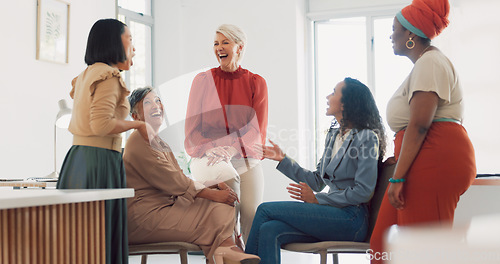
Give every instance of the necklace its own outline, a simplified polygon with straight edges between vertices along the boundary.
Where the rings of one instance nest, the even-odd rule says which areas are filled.
[[[418,58],[419,58],[432,46],[430,45],[426,47],[420,54]]]
[[[341,130],[339,133],[339,135],[342,141],[344,141],[346,137],[349,133],[351,130],[350,128],[346,129],[343,131],[343,134]]]

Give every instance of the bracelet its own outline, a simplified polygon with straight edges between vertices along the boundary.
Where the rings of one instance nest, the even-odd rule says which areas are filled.
[[[391,177],[390,179],[389,177],[389,182],[392,183],[399,183],[404,182],[407,180],[403,178],[399,179],[394,179]]]

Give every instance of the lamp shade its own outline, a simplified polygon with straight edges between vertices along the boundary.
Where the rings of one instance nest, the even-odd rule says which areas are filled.
[[[56,127],[61,128],[68,128],[71,117],[71,112],[73,111],[69,108],[68,107],[66,101],[63,99],[62,99],[58,101],[59,107],[59,111],[57,115],[56,114],[56,119],[55,123]]]

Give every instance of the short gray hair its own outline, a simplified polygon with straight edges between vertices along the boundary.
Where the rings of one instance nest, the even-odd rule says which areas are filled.
[[[220,33],[224,35],[226,37],[233,41],[237,44],[242,47],[242,50],[238,58],[238,64],[242,59],[246,49],[247,40],[246,35],[242,30],[242,29],[234,25],[230,24],[222,24],[217,28],[216,33]]]
[[[144,97],[152,91],[155,90],[150,86],[145,86],[147,87],[139,88],[135,89],[130,95],[128,98],[130,105],[130,113],[133,114],[137,114],[137,103],[138,103],[145,98]]]

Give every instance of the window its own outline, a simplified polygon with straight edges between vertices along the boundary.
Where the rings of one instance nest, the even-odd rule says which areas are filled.
[[[346,77],[356,78],[365,84],[372,90],[382,118],[384,122],[388,139],[388,146],[386,152],[386,157],[392,156],[393,152],[392,140],[394,133],[390,130],[385,121],[386,115],[386,105],[393,93],[399,86],[410,71],[412,66],[411,61],[403,57],[394,56],[390,36],[392,34],[393,12],[389,12],[390,15],[348,17],[314,22],[315,38],[315,54],[314,58],[316,67],[315,78],[315,117],[317,130],[316,135],[316,161],[322,154],[326,131],[330,126],[333,117],[325,116],[326,104],[326,96],[332,93],[335,85]]]
[[[387,125],[386,118],[386,107],[389,100],[395,91],[401,84],[410,72],[413,66],[410,60],[405,57],[395,56],[393,50],[390,38],[392,31],[393,17],[388,17],[376,18],[373,22],[374,29],[373,40],[373,52],[374,60],[373,67],[374,79],[372,83],[367,83],[374,93],[378,108],[386,126],[386,132],[388,136],[388,143],[392,144],[392,135],[394,134]],[[387,150],[392,156],[393,146],[388,146]]]
[[[315,97],[316,127],[316,154],[318,158],[321,157],[324,146],[326,131],[331,126],[332,117],[324,115],[327,107],[326,100],[326,96],[332,93],[336,84],[348,76],[359,79],[361,81],[366,83],[367,77],[365,18],[363,17],[340,19],[317,23],[315,28],[316,36],[316,57],[317,73]]]
[[[152,11],[151,4],[151,0],[118,0],[118,6],[121,8],[129,10],[141,15],[151,16],[151,9]]]
[[[146,86],[154,86],[152,60],[153,56],[152,41],[153,27],[154,21],[151,15],[152,6],[151,5],[151,0],[117,0],[118,15],[118,19],[126,24],[129,28],[132,35],[132,39],[135,49],[135,55],[133,59],[134,65],[127,71],[122,71],[122,76],[129,90],[133,91],[134,89]],[[124,147],[126,139],[130,135],[131,131],[130,130],[123,133],[122,147]]]
[[[152,39],[154,19],[151,15],[151,0],[144,0],[140,1],[136,0],[117,0],[118,10],[118,19],[128,25],[131,31],[133,41],[136,51],[135,50],[134,64],[129,71],[125,71],[122,73],[128,88],[131,90],[149,85],[153,86],[152,52]]]

